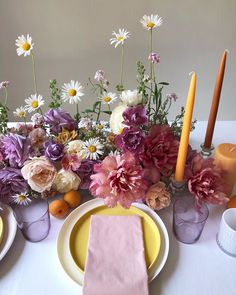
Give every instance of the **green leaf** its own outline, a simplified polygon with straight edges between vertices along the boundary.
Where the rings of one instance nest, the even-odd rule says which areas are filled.
[[[101,111],[106,114],[111,115],[112,111]]]
[[[157,84],[162,85],[169,85],[169,83],[165,82],[160,82]]]
[[[100,105],[101,105],[101,101],[96,101],[93,105],[93,111],[95,111],[96,107]]]
[[[95,111],[90,109],[87,109],[83,112],[88,113],[95,113]]]

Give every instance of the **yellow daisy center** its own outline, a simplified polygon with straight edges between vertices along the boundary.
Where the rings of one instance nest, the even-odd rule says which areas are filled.
[[[103,101],[107,103],[111,101],[113,99],[110,97],[105,97],[104,96]]]
[[[104,125],[100,124],[98,124],[97,127],[99,129],[103,129],[104,127]]]
[[[91,153],[95,153],[97,150],[96,146],[92,145],[88,147],[89,152]]]
[[[27,198],[26,197],[25,195],[21,195],[18,197],[19,201],[23,201]]]
[[[20,118],[25,117],[25,112],[24,111],[20,111],[18,115]]]
[[[30,48],[31,47],[29,43],[27,42],[26,42],[22,44],[22,48],[24,51],[28,51]]]
[[[122,36],[117,36],[117,40],[120,41],[121,41],[125,38]]]
[[[69,89],[68,91],[68,95],[71,96],[75,96],[77,93],[78,92],[74,89]]]
[[[121,128],[118,130],[119,134],[122,134],[124,128]]]
[[[151,21],[150,20],[147,24],[148,29],[149,28],[153,28],[155,25],[156,24]]]
[[[36,101],[32,101],[31,106],[34,108],[38,108],[38,104],[39,106],[38,101],[34,100]]]

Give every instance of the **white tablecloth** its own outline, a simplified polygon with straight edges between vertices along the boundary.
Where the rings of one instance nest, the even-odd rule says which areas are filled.
[[[219,248],[216,243],[216,234],[218,230],[221,216],[224,208],[210,206],[210,214],[200,239],[197,243],[190,245],[186,245],[181,243],[176,240],[172,232],[172,212],[171,208],[165,209],[159,213],[167,228],[170,239],[170,250],[168,259],[166,265],[158,276],[150,285],[150,295],[225,295],[236,295],[236,259],[226,255]],[[62,268],[57,257],[56,242],[59,231],[63,221],[52,218],[51,223],[51,229],[49,235],[44,241],[37,243],[31,243],[24,240],[20,231],[18,230],[13,244],[8,253],[0,263],[0,295],[27,295],[31,294],[38,295],[66,295],[64,294],[77,295],[82,294],[81,288],[68,277]],[[214,142],[215,145],[225,142],[236,143],[236,122],[228,121],[223,122],[217,122],[215,129]],[[198,122],[196,129],[191,135],[191,141],[192,146],[199,149],[199,145],[203,142],[206,122]]]

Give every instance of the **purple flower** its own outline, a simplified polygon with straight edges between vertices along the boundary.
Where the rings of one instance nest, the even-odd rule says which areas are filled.
[[[94,164],[97,164],[98,162],[99,161],[86,160],[82,162],[79,168],[76,172],[80,178],[81,179],[80,188],[83,189],[88,189],[90,185],[91,182],[90,177],[94,172],[93,168]]]
[[[171,93],[166,95],[167,99],[175,101],[178,99],[178,95],[177,97],[176,93]]]
[[[159,63],[160,59],[160,56],[157,54],[153,52],[151,53],[150,54],[148,58],[152,63],[157,63],[155,64]]]
[[[11,134],[5,137],[4,137],[2,145],[6,161],[7,160],[9,160],[9,163],[11,167],[22,167],[24,163],[28,158],[31,147],[31,143],[30,139],[20,135],[16,134]]]
[[[128,126],[136,126],[143,125],[147,124],[148,121],[146,112],[146,108],[140,105],[138,106],[133,107],[129,107],[123,112],[123,116],[124,120],[123,123]]]
[[[18,193],[18,194],[26,191],[28,187],[27,183],[23,177],[21,173],[20,169],[18,169],[7,167],[9,168],[0,169],[0,201],[4,202],[5,203],[9,203],[10,201],[11,196]]]
[[[69,113],[61,109],[50,109],[49,112],[48,110],[44,116],[44,118],[45,122],[49,125],[51,133],[56,134],[60,133],[62,130],[63,127],[69,131],[77,130],[77,124],[75,120],[71,117]]]
[[[50,141],[45,143],[45,156],[51,160],[54,161],[58,161],[62,159],[64,155],[64,145],[62,144],[56,143],[52,141]]]
[[[5,88],[11,83],[8,81],[2,81],[4,82],[0,82],[0,89]]]
[[[136,127],[131,127],[129,128],[124,128],[122,133],[116,136],[115,141],[115,143],[118,149],[119,149],[123,152],[132,152],[136,154],[139,154],[144,152],[144,143],[145,135],[143,131]]]

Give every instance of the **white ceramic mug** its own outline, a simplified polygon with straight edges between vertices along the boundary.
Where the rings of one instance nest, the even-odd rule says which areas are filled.
[[[225,210],[222,216],[219,231],[217,235],[217,242],[220,248],[228,255],[236,257],[236,208],[232,208]]]

